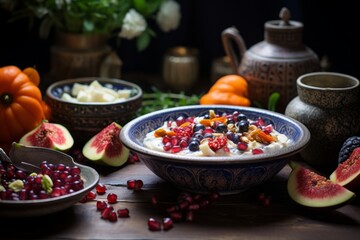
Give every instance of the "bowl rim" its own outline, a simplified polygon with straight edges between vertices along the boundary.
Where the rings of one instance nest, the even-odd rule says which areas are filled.
[[[292,156],[304,149],[309,143],[311,134],[307,127],[297,120],[285,115],[284,114],[254,107],[247,107],[228,105],[193,105],[191,106],[186,106],[176,107],[160,110],[140,116],[132,120],[123,126],[120,133],[120,139],[125,146],[136,153],[149,156],[156,156],[157,159],[162,158],[167,161],[191,164],[223,164],[256,163],[267,161],[272,161],[276,159],[284,158]],[[202,109],[207,110],[216,109],[218,108],[228,108],[235,109],[239,111],[251,111],[260,113],[282,119],[288,122],[290,122],[298,128],[302,130],[299,137],[299,141],[289,146],[279,155],[278,152],[272,153],[267,153],[256,155],[249,155],[245,156],[241,155],[237,156],[187,156],[161,152],[149,149],[132,141],[129,135],[130,129],[137,123],[145,120],[151,117],[172,112],[173,111],[195,109]]]
[[[46,92],[46,97],[51,99],[51,100],[60,102],[65,104],[69,104],[81,106],[87,105],[100,106],[107,106],[115,104],[125,104],[138,99],[142,97],[143,93],[142,88],[137,84],[120,79],[104,77],[84,77],[82,78],[74,78],[61,80],[53,83],[47,87]],[[136,89],[137,93],[133,96],[127,99],[122,101],[106,102],[72,102],[64,100],[53,95],[52,92],[55,88],[62,86],[68,85],[72,85],[75,83],[90,83],[96,80],[98,80],[100,83],[103,82],[114,84],[118,84],[127,87],[131,88]]]

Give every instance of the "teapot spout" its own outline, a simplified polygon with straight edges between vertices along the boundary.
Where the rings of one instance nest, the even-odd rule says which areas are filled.
[[[237,28],[235,27],[230,27],[223,30],[221,37],[222,35],[222,41],[225,52],[228,57],[229,57],[231,65],[234,71],[235,72],[239,74],[239,68],[241,61],[241,60],[244,55],[246,51],[246,45],[244,41]],[[236,52],[234,46],[238,47],[238,52]]]

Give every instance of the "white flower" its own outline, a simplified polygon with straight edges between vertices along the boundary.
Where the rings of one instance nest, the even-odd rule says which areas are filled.
[[[142,34],[145,30],[147,26],[147,23],[143,16],[133,9],[130,9],[126,14],[123,23],[121,31],[119,34],[120,37],[128,39],[132,39]]]
[[[178,3],[172,0],[168,1],[163,2],[158,13],[156,17],[156,20],[162,31],[167,32],[174,29],[178,28],[180,21],[181,15],[180,11],[180,7]]]

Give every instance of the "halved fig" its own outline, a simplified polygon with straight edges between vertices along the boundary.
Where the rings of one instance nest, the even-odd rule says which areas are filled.
[[[289,175],[287,187],[288,192],[290,197],[297,203],[303,206],[308,207],[322,209],[335,209],[340,207],[348,203],[355,198],[355,193],[352,192],[338,184],[331,181],[325,177],[318,174],[311,170],[304,167],[300,165],[296,165]]]
[[[352,191],[356,191],[360,189],[360,147],[358,147],[353,150],[351,154],[347,160],[339,164],[337,168],[335,170],[330,176],[330,180]]]
[[[120,139],[120,132],[122,128],[119,124],[113,122],[103,129],[97,134],[90,139],[84,146],[82,150],[83,155],[88,159],[97,163],[110,166],[118,167],[124,164],[127,160],[129,156],[129,149],[125,147],[122,143]]]
[[[44,120],[39,126],[24,135],[19,141],[19,143],[28,146],[35,146],[48,148],[56,150],[65,152],[69,150],[74,144],[74,140],[67,128],[60,124],[54,123],[50,123]]]

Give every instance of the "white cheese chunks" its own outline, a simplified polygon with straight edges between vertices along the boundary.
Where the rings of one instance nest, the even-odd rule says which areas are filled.
[[[64,100],[74,102],[108,102],[121,101],[129,98],[131,94],[131,90],[127,89],[115,90],[105,86],[102,86],[101,83],[95,80],[88,85],[77,83],[74,84],[71,91],[71,95],[68,93],[64,93],[61,98]]]

